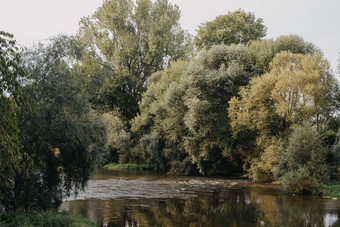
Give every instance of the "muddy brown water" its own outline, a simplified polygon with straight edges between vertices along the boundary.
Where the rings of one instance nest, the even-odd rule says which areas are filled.
[[[288,194],[283,194],[278,186],[270,184],[256,184],[250,181],[219,178],[193,177],[176,177],[142,171],[112,171],[100,169],[89,182],[85,192],[75,197],[68,198],[61,206],[60,210],[67,210],[74,214],[82,215],[97,222],[101,226],[215,226],[324,226],[340,226],[340,200],[328,199],[312,196],[304,196]]]

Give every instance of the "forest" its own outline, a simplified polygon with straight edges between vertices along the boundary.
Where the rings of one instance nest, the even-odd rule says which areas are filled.
[[[83,190],[91,175],[97,168],[109,163],[145,165],[149,169],[175,175],[191,175],[248,178],[255,181],[280,183],[285,193],[310,193],[319,186],[339,181],[340,153],[340,97],[337,73],[330,69],[330,64],[318,47],[296,35],[283,35],[275,39],[266,39],[267,29],[262,19],[241,9],[217,17],[213,20],[200,25],[195,36],[182,29],[179,23],[181,14],[179,8],[165,0],[107,0],[93,14],[80,20],[78,32],[72,36],[62,35],[51,37],[48,43],[39,43],[30,49],[17,46],[14,35],[0,30],[0,207],[7,211],[16,210],[46,210],[59,207],[64,197]],[[0,222],[7,219],[5,214],[0,215]]]

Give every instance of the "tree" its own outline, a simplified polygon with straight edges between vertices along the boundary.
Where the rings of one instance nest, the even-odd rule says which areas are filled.
[[[82,59],[83,67],[86,73],[90,74],[96,71],[106,72],[106,81],[103,79],[103,84],[107,83],[99,100],[103,104],[107,105],[109,109],[119,108],[123,116],[128,120],[134,117],[138,111],[138,102],[146,88],[146,83],[148,78],[151,74],[167,67],[170,62],[181,58],[185,58],[190,51],[190,36],[179,26],[180,12],[178,7],[169,4],[167,0],[158,0],[154,3],[150,0],[138,0],[135,5],[133,0],[107,0],[92,16],[81,19],[78,36],[85,46],[85,52]]]
[[[214,21],[207,22],[201,25],[198,30],[197,35],[195,38],[195,44],[199,50],[205,48],[209,48],[215,45],[223,44],[227,45],[234,44],[248,44],[248,42],[254,40],[258,40],[262,38],[266,35],[266,28],[263,24],[263,19],[256,19],[254,13],[248,13],[240,9],[233,12],[228,12],[228,14],[216,17]]]
[[[333,103],[337,88],[335,81],[330,73],[327,61],[323,60],[320,54],[311,55],[294,54],[287,52],[282,52],[276,55],[270,66],[270,72],[259,77],[253,78],[248,86],[241,88],[240,93],[240,98],[233,98],[229,101],[230,106],[228,110],[232,128],[235,136],[243,131],[249,130],[257,133],[256,142],[257,146],[249,154],[251,158],[250,176],[257,180],[269,178],[272,176],[272,170],[278,158],[282,153],[282,147],[292,130],[306,121],[314,122],[317,126],[326,125],[335,109]]]
[[[229,119],[226,111],[230,98],[237,95],[239,87],[247,84],[249,80],[249,74],[246,70],[246,48],[243,44],[226,46],[224,45],[215,46],[208,50],[202,51],[198,59],[192,61],[183,80],[186,90],[185,89],[184,103],[187,108],[184,118],[184,122],[190,134],[185,138],[184,145],[185,149],[188,153],[202,174],[229,173],[236,170],[234,165],[238,162],[232,163],[230,156],[223,154],[230,143],[231,134],[229,126]]]
[[[21,87],[18,81],[25,76],[25,72],[20,66],[20,61],[19,49],[16,44],[16,42],[11,34],[1,31],[0,32],[0,114],[0,190],[0,202],[6,200],[6,192],[11,186],[12,180],[15,175],[20,172],[24,166],[22,166],[23,158],[23,154],[19,152],[21,147],[20,140],[20,133],[18,119],[19,108],[18,103],[20,100],[20,91]]]
[[[72,65],[68,56],[68,48],[73,40],[63,36],[55,38],[48,46],[39,45],[34,49],[24,53],[24,64],[33,77],[22,89],[36,102],[36,108],[34,112],[22,111],[18,115],[18,126],[20,130],[20,153],[22,157],[22,170],[15,173],[5,191],[5,197],[1,202],[7,209],[18,208],[26,209],[31,208],[46,209],[60,206],[63,195],[83,189],[96,166],[102,162],[107,150],[107,141],[106,128],[99,114],[92,109],[84,88],[86,84],[76,65]],[[32,165],[27,165],[26,161],[31,161]]]
[[[263,40],[258,40],[252,41],[249,45],[247,50],[248,54],[249,67],[251,67],[252,77],[256,76],[260,76],[270,71],[270,64],[274,58],[276,54],[277,54],[283,51],[287,51],[296,54],[300,54],[311,55],[321,51],[311,43],[303,40],[302,38],[296,35],[283,35],[274,40],[275,39]]]
[[[171,171],[183,174],[193,173],[195,168],[203,174],[215,174],[219,171],[224,173],[232,171],[232,164],[228,163],[228,158],[223,155],[229,137],[231,137],[229,128],[225,127],[228,123],[228,117],[225,113],[230,98],[237,94],[239,86],[247,84],[249,77],[244,70],[246,62],[246,47],[242,45],[227,46],[221,45],[201,52],[198,58],[193,60],[189,63],[178,62],[163,72],[156,73],[150,79],[149,89],[144,93],[140,105],[141,113],[132,122],[132,130],[145,138],[153,138],[158,133],[165,142],[163,153],[168,161]]]
[[[143,95],[140,104],[140,108],[141,112],[131,121],[131,130],[136,138],[140,138],[139,146],[143,149],[146,154],[147,161],[152,161],[156,160],[159,164],[153,163],[149,163],[155,168],[167,170],[174,174],[188,174],[196,173],[196,167],[192,164],[192,160],[184,149],[183,144],[184,137],[187,136],[187,130],[184,123],[184,116],[187,109],[184,103],[183,98],[185,91],[184,85],[180,82],[185,75],[188,63],[180,60],[172,63],[170,67],[162,71],[153,74],[148,81],[148,89]]]

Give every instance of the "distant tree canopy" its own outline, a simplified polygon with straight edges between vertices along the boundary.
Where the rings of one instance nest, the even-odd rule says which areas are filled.
[[[102,92],[98,101],[106,106],[110,109],[119,108],[126,119],[130,119],[134,117],[138,111],[138,103],[142,94],[146,89],[146,82],[149,76],[153,73],[168,67],[170,62],[181,58],[185,58],[190,55],[190,36],[179,26],[180,12],[178,7],[170,4],[165,0],[158,0],[153,3],[151,0],[139,0],[135,2],[131,0],[110,0],[105,2],[92,16],[81,19],[78,36],[85,48],[82,60],[84,71],[93,77],[99,76],[105,78],[105,83],[102,88]]]
[[[238,44],[248,44],[248,42],[254,40],[258,40],[264,37],[266,33],[267,28],[263,24],[263,20],[259,18],[257,20],[253,13],[248,13],[240,9],[233,12],[228,12],[228,14],[216,17],[213,21],[207,22],[201,25],[198,30],[195,39],[195,44],[199,51],[203,48],[209,48],[214,45],[225,44],[223,45]]]

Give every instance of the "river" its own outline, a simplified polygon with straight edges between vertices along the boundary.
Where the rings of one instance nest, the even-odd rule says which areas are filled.
[[[278,186],[270,184],[259,184],[246,180],[238,180],[219,178],[195,177],[176,177],[142,171],[112,171],[100,169],[89,182],[85,192],[80,194],[76,197],[68,198],[61,206],[60,210],[67,210],[74,214],[79,214],[95,221],[102,226],[212,226],[216,227],[221,226],[290,226],[340,226],[340,200],[328,199],[312,196],[306,196],[287,194],[283,194]]]

